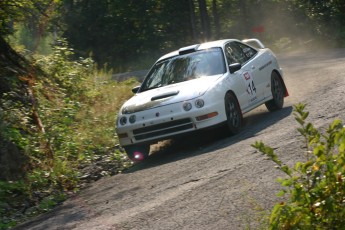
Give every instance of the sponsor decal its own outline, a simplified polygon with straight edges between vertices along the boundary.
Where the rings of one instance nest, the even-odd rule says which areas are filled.
[[[244,75],[245,80],[250,80],[250,74],[247,72],[245,72]]]

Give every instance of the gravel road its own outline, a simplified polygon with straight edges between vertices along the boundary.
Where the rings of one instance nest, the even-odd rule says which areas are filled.
[[[270,114],[264,105],[245,115],[245,122],[242,132],[238,135],[229,137],[220,129],[197,133],[192,137],[174,141],[166,141],[155,146],[152,154],[147,160],[118,175],[101,179],[68,200],[54,210],[16,228],[17,229],[106,229],[124,230],[131,229],[145,230],[194,229],[255,229],[259,228],[265,212],[282,199],[275,196],[281,186],[274,180],[282,174],[274,168],[274,164],[250,146],[256,141],[261,140],[275,149],[282,161],[291,166],[297,161],[305,159],[300,149],[301,138],[296,129],[298,125],[293,116],[293,105],[300,102],[307,103],[307,110],[311,112],[309,118],[318,128],[325,129],[336,117],[345,121],[345,49],[314,53],[309,52],[279,55],[278,59],[284,71],[286,83],[290,94],[282,110]]]

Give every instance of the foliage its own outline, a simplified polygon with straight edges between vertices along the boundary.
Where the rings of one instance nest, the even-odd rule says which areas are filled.
[[[5,201],[10,198],[11,199],[13,199],[20,194],[25,193],[26,189],[24,184],[23,181],[11,182],[13,181],[8,182],[0,181],[0,216],[6,216],[10,210],[8,210],[8,205],[3,201]],[[5,229],[8,227],[15,226],[16,222],[12,220],[6,220],[6,221],[2,219],[0,223],[0,229]]]
[[[44,127],[43,132],[39,132],[35,135],[36,141],[31,141],[30,159],[34,169],[39,168],[40,170],[33,172],[27,177],[32,184],[32,188],[38,188],[45,187],[49,184],[63,188],[68,190],[74,188],[77,182],[77,175],[76,171],[79,146],[76,140],[77,136],[75,135],[73,126],[75,122],[77,113],[81,109],[86,98],[85,94],[87,90],[85,83],[85,76],[89,76],[93,73],[92,60],[88,59],[81,59],[77,61],[68,61],[73,52],[67,45],[65,40],[61,40],[59,45],[53,48],[54,54],[40,58],[36,63],[44,72],[46,76],[40,76],[33,88],[36,99],[39,103],[38,108],[38,113]]]
[[[198,43],[209,40],[231,37],[241,39],[247,37],[258,37],[266,43],[273,43],[282,38],[293,40],[294,46],[303,46],[306,41],[327,41],[327,45],[341,44],[344,40],[345,22],[345,6],[343,1],[318,1],[296,0],[292,1],[278,0],[261,1],[247,0],[187,0],[179,1],[169,0],[159,1],[153,0],[141,2],[127,1],[65,1],[62,5],[63,22],[66,28],[64,34],[75,48],[77,53],[83,55],[91,53],[99,64],[108,63],[119,70],[134,68],[147,68],[156,58],[165,53],[189,44]],[[258,32],[253,29],[262,26],[263,32]]]
[[[38,213],[48,209],[63,199],[65,193],[74,192],[78,189],[81,178],[85,178],[83,170],[102,160],[107,164],[107,170],[99,172],[103,175],[111,174],[127,166],[128,162],[122,152],[116,147],[117,141],[114,131],[114,122],[119,107],[131,94],[130,88],[138,83],[134,78],[122,83],[113,81],[109,70],[98,66],[111,66],[115,71],[130,70],[134,68],[147,68],[160,55],[190,43],[197,43],[207,40],[231,37],[237,38],[256,37],[272,43],[278,48],[289,48],[298,41],[311,40],[315,38],[336,44],[343,43],[345,35],[345,6],[342,0],[324,1],[296,0],[292,1],[278,0],[261,1],[247,0],[184,0],[180,1],[168,0],[161,1],[151,0],[146,1],[90,0],[1,0],[0,8],[0,159],[9,158],[7,162],[0,161],[0,228],[6,228],[16,224],[13,216]],[[283,165],[280,167],[293,177],[302,169],[292,170]],[[265,31],[261,33],[253,32],[252,27],[265,26]],[[8,46],[8,42],[23,52],[19,55]],[[57,39],[63,34],[67,39]],[[34,210],[28,211],[33,206],[37,206]],[[278,165],[279,160],[272,155]],[[327,166],[319,165],[322,170]],[[53,46],[48,48],[48,42]],[[93,58],[78,58],[80,56]],[[115,168],[112,162],[116,162]]]
[[[189,20],[188,7],[186,7],[186,0],[182,1],[158,1],[154,0],[144,1],[104,1],[93,0],[89,1],[65,1],[62,8],[62,12],[66,29],[64,34],[77,50],[78,54],[84,56],[92,53],[93,57],[99,64],[110,63],[118,68],[125,65],[136,63],[137,66],[150,64],[160,54],[157,52],[167,49],[170,51],[172,44],[180,44],[188,39],[190,35],[189,29],[189,25],[185,22]],[[150,58],[150,63],[145,62],[145,58]],[[179,35],[183,33],[183,38]],[[136,39],[128,39],[131,37]],[[172,11],[176,13],[171,14]]]
[[[147,69],[161,55],[186,45],[211,40],[231,37],[241,39],[247,37],[258,37],[266,43],[273,43],[282,38],[293,40],[293,44],[303,46],[305,41],[326,41],[328,45],[344,45],[345,27],[345,5],[342,0],[326,1],[292,0],[294,1],[278,0],[257,1],[251,0],[166,0],[162,1],[152,0],[143,1],[95,0],[82,0],[78,1],[64,0],[30,0],[10,1],[6,0],[0,2],[0,34],[14,34],[24,44],[26,49],[33,52],[39,51],[47,54],[47,41],[54,41],[56,35],[66,37],[78,56],[91,56],[100,65],[108,64],[117,71],[123,71],[137,69]],[[263,28],[262,32],[255,31],[259,27]]]
[[[130,96],[129,89],[133,84],[128,85],[108,82],[110,75],[105,71],[97,71],[95,64],[90,58],[75,60],[71,60],[74,54],[73,49],[69,48],[66,40],[62,39],[53,49],[53,55],[37,57],[36,65],[40,66],[46,75],[41,77],[34,88],[37,99],[40,103],[38,109],[45,131],[37,136],[38,143],[32,146],[32,164],[47,164],[41,166],[38,172],[33,171],[31,180],[35,181],[37,188],[44,187],[48,183],[66,190],[75,189],[79,178],[78,168],[80,163],[86,162],[91,163],[102,155],[107,154],[117,144],[114,135],[114,121],[120,104]],[[123,157],[121,152],[115,153],[121,156],[116,159],[120,162]],[[128,91],[120,94],[124,90]]]
[[[57,0],[18,0],[14,1],[10,0],[2,0],[0,3],[0,34],[1,36],[13,33],[13,22],[20,22],[24,23],[27,27],[33,31],[37,31],[45,28],[38,28],[42,25],[46,23],[48,18],[53,10],[54,6],[60,2]]]
[[[344,34],[342,34],[345,28],[344,26],[345,14],[345,4],[343,0],[327,1],[317,0],[313,1],[302,0],[293,2],[292,7],[296,9],[300,9],[305,15],[308,23],[313,29],[313,33],[315,36],[320,35],[325,38],[331,40],[335,38],[340,42],[340,40],[344,39]]]
[[[32,68],[39,69],[31,76],[21,76],[22,81],[28,82],[27,89],[23,91],[12,91],[1,94],[0,114],[1,118],[0,140],[15,146],[24,154],[27,159],[23,169],[23,174],[14,173],[11,180],[0,180],[0,228],[5,228],[15,225],[17,221],[26,216],[34,215],[47,210],[60,202],[65,196],[64,194],[77,191],[80,185],[80,179],[84,177],[82,169],[91,165],[103,158],[103,168],[102,175],[114,174],[125,167],[129,162],[123,153],[114,147],[117,143],[114,130],[114,123],[119,106],[131,95],[131,88],[139,82],[131,80],[119,84],[111,79],[111,73],[105,69],[97,70],[95,63],[90,58],[73,60],[73,49],[69,48],[65,39],[61,39],[52,49],[53,53],[47,56],[36,55],[32,62]],[[33,101],[28,103],[16,95],[31,92]],[[37,110],[36,121],[39,117],[40,125],[34,121],[34,110]]]
[[[288,194],[290,200],[275,205],[271,213],[270,220],[270,229],[342,229],[345,225],[345,211],[344,207],[345,193],[345,128],[340,120],[335,120],[328,128],[326,133],[322,133],[315,128],[311,123],[306,122],[309,113],[304,111],[306,105],[302,104],[295,105],[295,118],[301,126],[298,130],[305,140],[306,162],[297,162],[293,168],[286,165],[280,161],[274,150],[261,142],[256,142],[253,146],[269,157],[288,178],[279,178],[278,181],[285,188],[278,193],[279,197]]]

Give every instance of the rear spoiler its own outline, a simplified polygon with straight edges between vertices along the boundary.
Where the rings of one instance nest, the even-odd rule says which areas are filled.
[[[250,39],[245,39],[241,41],[244,43],[260,49],[264,49],[265,47],[262,42],[258,39],[254,38]]]

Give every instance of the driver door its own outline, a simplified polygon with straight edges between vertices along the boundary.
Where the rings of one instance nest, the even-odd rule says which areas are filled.
[[[242,111],[245,112],[251,107],[259,102],[263,97],[262,93],[258,87],[260,84],[259,79],[256,77],[258,69],[257,70],[255,60],[253,57],[257,54],[256,50],[250,47],[238,42],[231,42],[225,45],[225,52],[227,59],[229,65],[235,63],[241,63],[242,68],[233,75],[233,77],[239,78],[242,80],[236,79],[240,81],[242,86],[240,90],[237,90],[238,99],[241,105]]]

